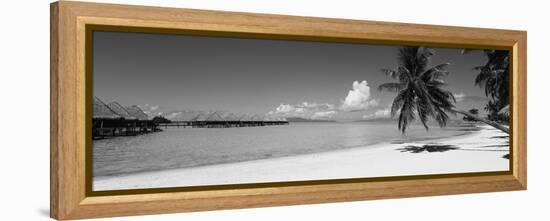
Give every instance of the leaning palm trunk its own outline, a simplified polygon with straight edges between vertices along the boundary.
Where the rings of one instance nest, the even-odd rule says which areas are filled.
[[[509,134],[509,129],[495,122],[478,117],[475,115],[468,113],[470,112],[459,110],[451,110],[451,111],[462,114],[466,116],[476,120],[487,124],[508,134]]]

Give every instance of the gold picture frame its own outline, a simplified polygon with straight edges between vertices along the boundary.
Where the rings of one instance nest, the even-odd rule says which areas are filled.
[[[60,1],[51,4],[51,103],[50,154],[51,186],[50,199],[51,217],[62,220],[71,219],[166,213],[223,209],[380,199],[501,191],[525,190],[527,186],[526,140],[526,85],[527,35],[525,31],[456,27],[335,19],[183,9],[74,2]],[[477,173],[375,178],[248,184],[95,192],[91,191],[91,137],[89,126],[91,122],[91,54],[90,33],[94,30],[106,30],[251,38],[360,43],[421,45],[447,47],[507,49],[511,54],[511,110],[510,171]]]

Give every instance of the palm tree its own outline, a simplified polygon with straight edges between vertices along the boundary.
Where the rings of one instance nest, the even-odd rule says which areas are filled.
[[[404,134],[410,122],[414,121],[417,115],[420,121],[427,131],[429,129],[427,122],[429,118],[435,119],[438,123],[440,127],[444,127],[449,119],[448,113],[454,114],[459,113],[476,120],[483,122],[509,134],[508,128],[502,126],[497,123],[478,117],[466,111],[456,110],[454,104],[456,101],[452,93],[442,88],[447,84],[443,79],[449,72],[444,69],[450,63],[444,63],[429,67],[430,58],[434,55],[434,51],[430,48],[411,46],[408,46],[399,48],[398,57],[398,70],[382,69],[385,74],[397,80],[397,82],[385,83],[379,86],[378,90],[384,90],[397,92],[397,96],[394,98],[391,109],[391,116],[393,117],[399,112],[398,123],[398,128]]]
[[[487,105],[485,109],[490,110],[492,115],[496,115],[503,108],[509,105],[509,52],[504,50],[483,50],[487,58],[487,62],[483,65],[472,68],[479,71],[479,74],[475,77],[474,83],[481,88],[484,88],[486,96],[492,100]],[[464,54],[474,51],[471,49],[465,49],[461,51]]]
[[[468,110],[469,113],[477,116],[479,114],[479,110],[474,108],[475,109],[472,109]],[[473,119],[467,116],[464,116],[463,119],[463,121],[475,121],[475,119]]]
[[[509,98],[508,90],[509,84],[509,60],[509,55],[508,51],[498,50],[484,50],[488,60],[486,64],[482,66],[474,67],[475,70],[479,70],[480,72],[475,80],[475,84],[481,87],[484,87],[486,95],[502,103],[502,108],[508,104]]]

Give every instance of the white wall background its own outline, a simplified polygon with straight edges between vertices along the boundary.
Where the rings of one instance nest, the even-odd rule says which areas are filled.
[[[342,203],[191,213],[119,218],[113,220],[364,220],[400,220],[404,219],[443,220],[543,220],[548,218],[548,201],[550,194],[550,143],[543,139],[548,135],[548,89],[550,81],[550,69],[543,65],[548,64],[550,33],[548,23],[550,16],[545,1],[506,1],[502,0],[420,1],[394,0],[362,1],[341,0],[335,1],[307,0],[189,0],[185,1],[153,0],[102,0],[105,2],[250,12],[357,19],[464,26],[528,30],[529,108],[528,112],[529,124],[529,184],[528,191],[478,194]],[[0,120],[0,220],[48,220],[49,205],[49,0],[31,1],[5,1],[0,8]]]

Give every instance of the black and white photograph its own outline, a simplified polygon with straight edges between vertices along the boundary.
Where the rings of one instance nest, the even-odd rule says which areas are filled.
[[[509,127],[510,109],[509,51],[486,48],[449,48],[414,45],[404,45],[282,40],[95,30],[92,34],[92,86],[93,96],[92,131],[92,190],[100,191],[284,182],[473,173],[510,171]]]

